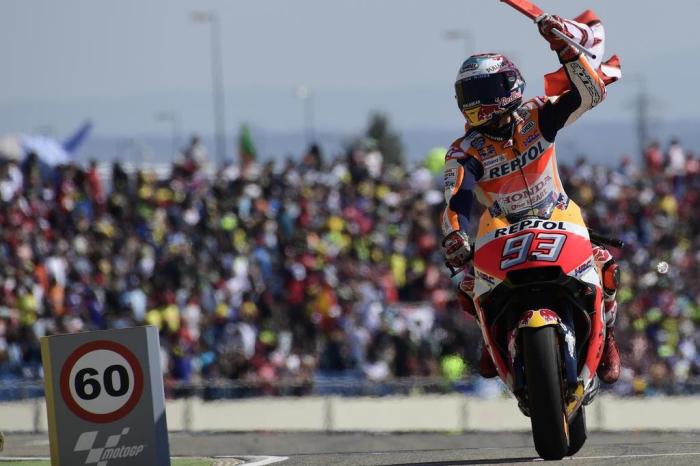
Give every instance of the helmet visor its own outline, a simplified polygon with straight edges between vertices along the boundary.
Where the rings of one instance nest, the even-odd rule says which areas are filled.
[[[515,77],[509,78],[505,72],[484,76],[479,76],[459,81],[455,85],[456,92],[459,105],[462,109],[471,107],[479,104],[486,105],[497,104],[497,99],[509,96],[515,81]]]

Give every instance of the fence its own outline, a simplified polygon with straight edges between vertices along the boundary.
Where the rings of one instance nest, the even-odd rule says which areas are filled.
[[[289,378],[269,381],[257,379],[245,380],[217,379],[209,379],[196,382],[176,382],[165,380],[166,399],[190,398],[194,397],[207,401],[261,397],[339,396],[346,397],[382,397],[396,395],[458,394],[481,397],[488,396],[507,391],[501,383],[494,380],[488,381],[476,376],[455,381],[451,381],[438,377],[412,377],[391,379],[384,381],[373,381],[365,379],[361,373],[349,371],[342,374],[318,372],[310,377]],[[682,384],[667,384],[663,386],[648,386],[641,392],[634,388],[630,381],[619,380],[614,387],[604,386],[601,391],[611,393],[613,387],[616,395],[677,396],[700,396],[700,380],[690,380]],[[26,400],[44,396],[42,380],[0,379],[0,402]]]
[[[269,381],[255,380],[210,379],[198,382],[174,382],[165,380],[166,397],[170,399],[196,397],[207,401],[225,399],[233,399],[268,396],[378,396],[420,394],[474,393],[480,378],[473,377],[453,382],[437,377],[412,377],[392,379],[380,382],[365,379],[361,373],[349,371],[342,374],[332,374],[320,372],[309,378],[294,378]],[[40,397],[44,394],[42,380],[0,380],[0,401],[16,401]]]

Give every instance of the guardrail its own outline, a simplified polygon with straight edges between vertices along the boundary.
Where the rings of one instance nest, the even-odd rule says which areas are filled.
[[[330,432],[353,431],[391,432],[396,431],[440,431],[451,432],[474,431],[526,431],[530,429],[529,420],[520,413],[512,397],[499,397],[487,399],[457,394],[373,397],[265,397],[220,401],[205,401],[194,397],[167,401],[166,406],[169,431],[201,432],[208,431],[305,431]],[[620,398],[604,394],[586,409],[589,430],[624,431],[677,431],[700,430],[700,397]],[[41,397],[33,400],[0,403],[0,431],[31,432],[47,432],[45,403]]]
[[[412,377],[392,379],[380,382],[364,379],[361,374],[350,371],[341,375],[328,375],[321,373],[309,378],[287,378],[271,381],[251,379],[242,380],[220,379],[212,379],[196,382],[181,382],[165,381],[166,398],[173,399],[196,397],[208,401],[226,399],[234,399],[267,396],[377,396],[419,394],[473,393],[480,378],[474,377],[454,382],[437,377]],[[25,381],[24,380],[0,381],[0,401],[17,401],[44,396],[43,382],[39,380]]]

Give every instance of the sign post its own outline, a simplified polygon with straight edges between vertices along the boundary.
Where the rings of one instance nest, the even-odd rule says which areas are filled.
[[[138,466],[170,466],[170,460],[158,334],[156,327],[145,326],[132,328],[51,336],[41,338],[41,347],[47,408],[52,466],[73,466],[86,465],[109,466],[129,465]]]

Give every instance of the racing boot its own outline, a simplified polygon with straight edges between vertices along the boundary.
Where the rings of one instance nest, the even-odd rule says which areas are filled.
[[[602,381],[608,384],[613,384],[618,380],[620,373],[620,357],[618,347],[614,335],[614,330],[612,327],[608,327],[606,331],[605,343],[602,358],[597,370],[598,375]]]
[[[493,378],[497,376],[498,372],[488,351],[485,344],[482,347],[480,359],[479,364],[479,371],[480,375],[484,378]]]
[[[619,269],[611,254],[606,249],[597,246],[593,248],[595,262],[601,272],[604,295],[604,305],[606,329],[606,334],[602,358],[598,368],[597,373],[601,380],[607,384],[611,384],[617,381],[619,377],[621,364],[619,352],[614,335],[614,324],[616,319],[617,311],[616,292],[619,285]]]

